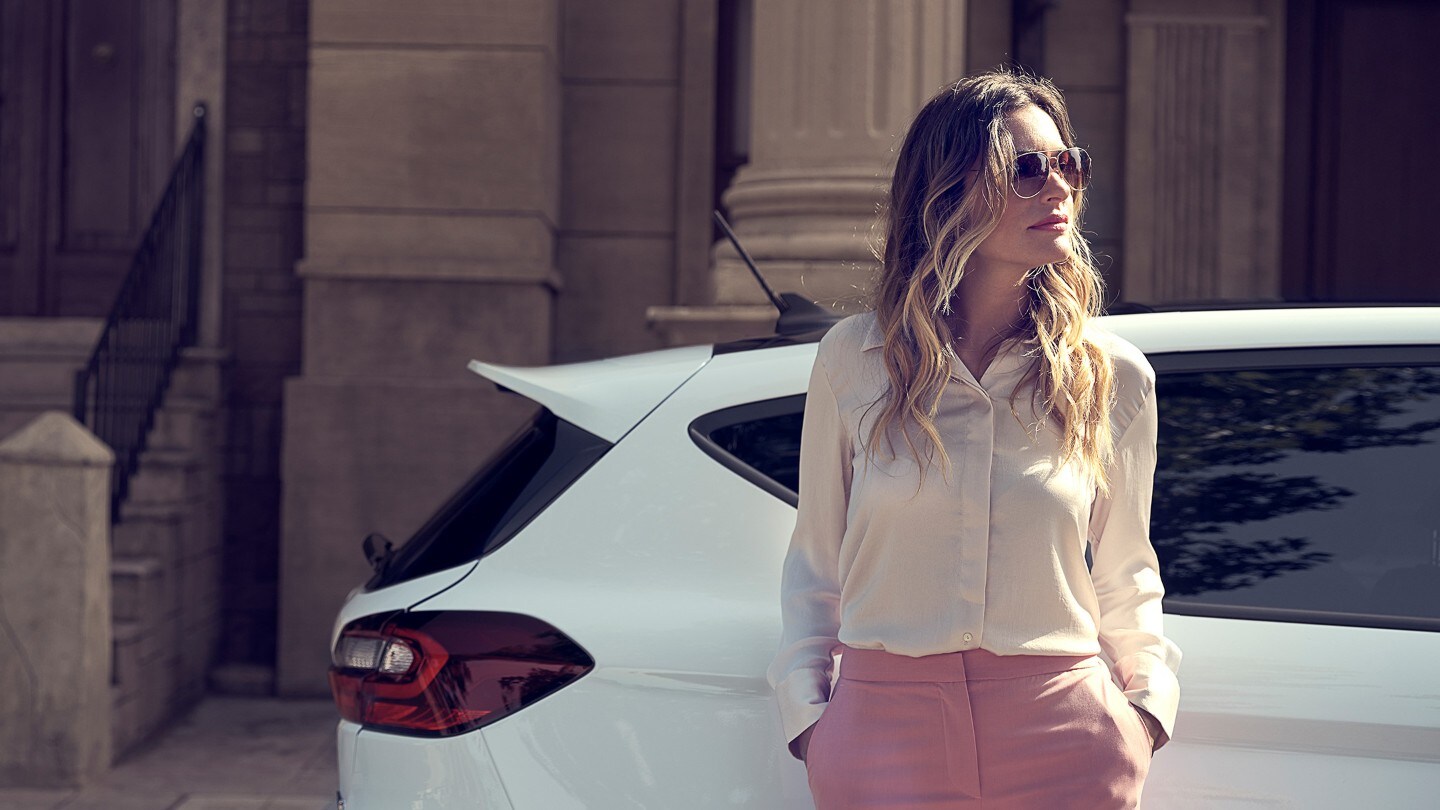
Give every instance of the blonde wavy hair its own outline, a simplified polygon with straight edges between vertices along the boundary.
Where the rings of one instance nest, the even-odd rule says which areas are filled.
[[[901,147],[880,225],[884,230],[880,273],[872,292],[879,327],[884,335],[883,357],[890,384],[870,432],[867,455],[883,440],[893,457],[896,451],[889,431],[898,427],[923,472],[938,457],[947,475],[951,464],[934,422],[950,371],[945,351],[955,337],[946,322],[975,248],[993,231],[1008,199],[1016,150],[1006,123],[1007,116],[1033,104],[1051,117],[1067,147],[1077,143],[1060,91],[1045,79],[1003,68],[960,80],[931,98],[913,121]],[[1107,352],[1086,336],[1086,323],[1102,309],[1103,282],[1084,237],[1072,226],[1066,260],[1035,268],[1027,275],[1028,305],[1016,326],[986,347],[995,352],[1005,341],[1033,339],[1037,360],[1016,390],[1027,390],[1036,382],[1040,396],[1034,431],[1053,423],[1060,436],[1061,465],[1077,461],[1102,492],[1109,490],[1105,470],[1113,451],[1109,418],[1113,395],[1113,367]],[[1083,208],[1083,192],[1075,192],[1075,222]]]

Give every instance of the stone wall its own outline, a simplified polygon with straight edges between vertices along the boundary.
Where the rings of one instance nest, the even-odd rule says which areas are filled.
[[[274,665],[278,563],[282,381],[299,370],[302,298],[294,263],[302,256],[302,199],[306,168],[305,159],[309,0],[230,0],[228,26],[226,133],[213,141],[225,154],[223,343],[232,353],[228,438],[225,454],[224,637],[222,663]]]
[[[646,325],[646,306],[671,301],[675,281],[678,177],[682,63],[682,4],[671,0],[617,0],[603,3],[569,0],[563,4],[563,121],[561,230],[558,241],[558,263],[564,286],[557,300],[555,360],[586,359],[653,348],[658,344]]]
[[[330,626],[346,593],[369,577],[359,544],[372,531],[402,542],[516,426],[527,409],[517,398],[500,394],[465,369],[470,358],[520,364],[546,364],[552,359],[556,235],[561,213],[561,17],[559,0],[433,4],[422,14],[389,0],[314,0],[311,32],[305,225],[303,367],[285,386],[278,690],[284,694],[325,694]]]

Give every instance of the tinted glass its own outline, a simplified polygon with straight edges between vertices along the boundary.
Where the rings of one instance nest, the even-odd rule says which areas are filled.
[[[802,415],[797,413],[753,420],[724,427],[712,432],[711,437],[718,445],[762,474],[789,490],[798,492],[798,463]]]
[[[1440,367],[1275,369],[1161,374],[1158,385],[1160,416],[1159,452],[1151,535],[1162,563],[1168,605],[1216,605],[1338,614],[1343,623],[1386,625],[1385,617],[1440,618]]]
[[[375,576],[366,586],[371,589],[387,586],[472,561],[501,546],[538,514],[610,448],[611,444],[553,415],[547,410],[542,410],[487,462],[399,549],[386,571]]]
[[[800,440],[805,397],[801,395],[764,401],[711,413],[696,420],[691,426],[691,436],[701,448],[718,461],[763,489],[793,505],[797,502]]]

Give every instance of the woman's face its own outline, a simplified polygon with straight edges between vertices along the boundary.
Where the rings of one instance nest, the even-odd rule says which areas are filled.
[[[1074,192],[1057,171],[1052,170],[1041,191],[1031,198],[1020,198],[1011,187],[1007,190],[1005,206],[994,229],[978,246],[972,257],[971,270],[988,274],[999,273],[1019,280],[1032,268],[1061,261],[1069,256],[1070,228],[1074,227]],[[1013,139],[1016,154],[1034,151],[1052,151],[1066,148],[1054,121],[1039,107],[1030,105],[1007,116],[1006,123]]]

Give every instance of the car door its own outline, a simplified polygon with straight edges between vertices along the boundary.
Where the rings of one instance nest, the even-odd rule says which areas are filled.
[[[1174,741],[1155,757],[1146,791],[1147,808],[1278,807],[1430,807],[1440,793],[1440,478],[1440,346],[1369,346],[1153,355],[1161,425],[1151,532],[1166,582],[1166,630],[1183,651],[1181,708]]]

